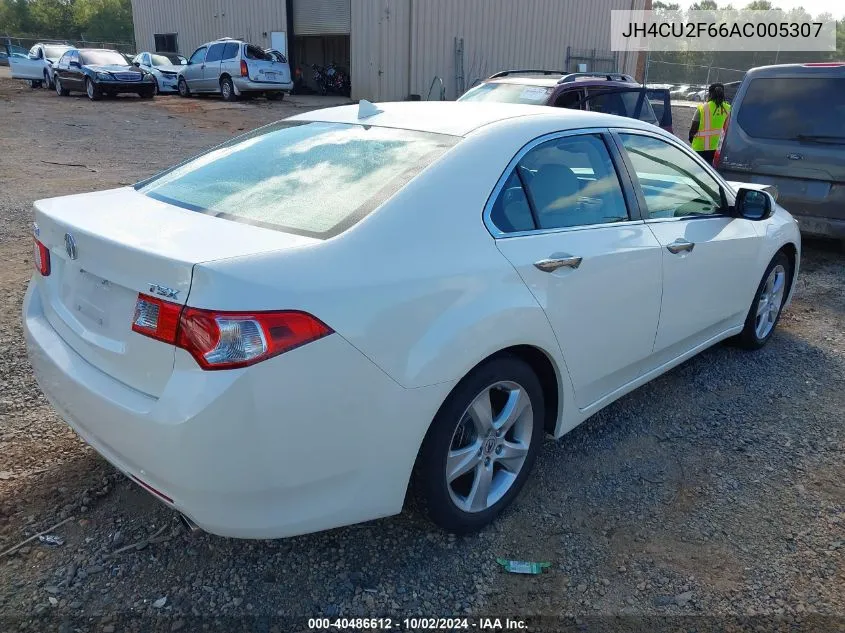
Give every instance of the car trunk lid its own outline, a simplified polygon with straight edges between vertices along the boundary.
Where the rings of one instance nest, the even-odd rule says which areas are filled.
[[[131,330],[138,294],[146,294],[184,305],[190,290],[193,266],[197,263],[300,246],[317,240],[224,220],[179,208],[145,196],[130,187],[91,194],[42,200],[35,204],[36,237],[50,252],[50,274],[36,277],[48,321],[75,352],[109,376],[145,394],[159,397],[172,371],[175,351],[173,346],[135,333]]]

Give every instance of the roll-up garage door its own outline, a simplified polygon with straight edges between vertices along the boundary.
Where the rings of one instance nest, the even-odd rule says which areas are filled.
[[[294,22],[294,33],[301,36],[310,35],[339,35],[350,34],[351,28],[351,0],[294,0],[293,6]]]

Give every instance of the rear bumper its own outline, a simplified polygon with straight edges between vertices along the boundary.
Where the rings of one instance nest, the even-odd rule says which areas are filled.
[[[233,83],[238,93],[243,92],[264,92],[268,91],[277,92],[281,91],[288,92],[293,89],[293,82],[282,83],[276,82],[262,82],[254,81],[244,77],[233,77]]]
[[[170,498],[162,500],[188,516],[204,530],[218,535],[245,538],[275,538],[322,530],[394,514],[401,510],[410,473],[423,435],[451,385],[408,390],[400,387],[340,336],[335,334],[252,367],[233,371],[202,372],[183,350],[178,350],[174,370],[160,399],[144,395],[100,371],[69,347],[45,318],[41,297],[32,283],[24,300],[23,319],[28,352],[39,386],[59,414],[81,437],[117,468]]]

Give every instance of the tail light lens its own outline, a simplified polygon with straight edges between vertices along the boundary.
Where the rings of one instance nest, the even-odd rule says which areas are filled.
[[[204,370],[232,369],[249,366],[331,334],[333,330],[316,318],[306,313],[297,311],[259,312],[246,313],[205,310],[182,306],[142,294],[138,298],[132,327],[133,331],[187,350]]]
[[[714,155],[713,164],[713,168],[718,168],[721,158],[721,154],[724,141],[727,134],[732,117],[732,113],[726,121],[724,126],[721,132],[716,150]]]
[[[249,73],[248,71],[249,71],[247,63],[245,60],[241,60],[240,65],[241,76],[244,77],[248,77]]]
[[[43,276],[49,276],[51,269],[50,253],[48,248],[37,239],[34,239],[34,247],[33,251],[35,268]]]

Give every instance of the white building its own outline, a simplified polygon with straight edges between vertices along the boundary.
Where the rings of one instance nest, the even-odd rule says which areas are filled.
[[[637,75],[643,59],[636,53],[610,53],[610,10],[651,8],[651,0],[132,0],[137,50],[175,51],[187,56],[199,45],[222,36],[241,38],[261,46],[279,48],[289,56],[293,66],[301,66],[305,77],[311,77],[310,65],[335,62],[350,69],[353,99],[401,100],[417,94],[423,99],[440,97],[441,82],[447,99],[454,99],[473,84],[499,70],[518,68],[565,70],[615,70]]]

